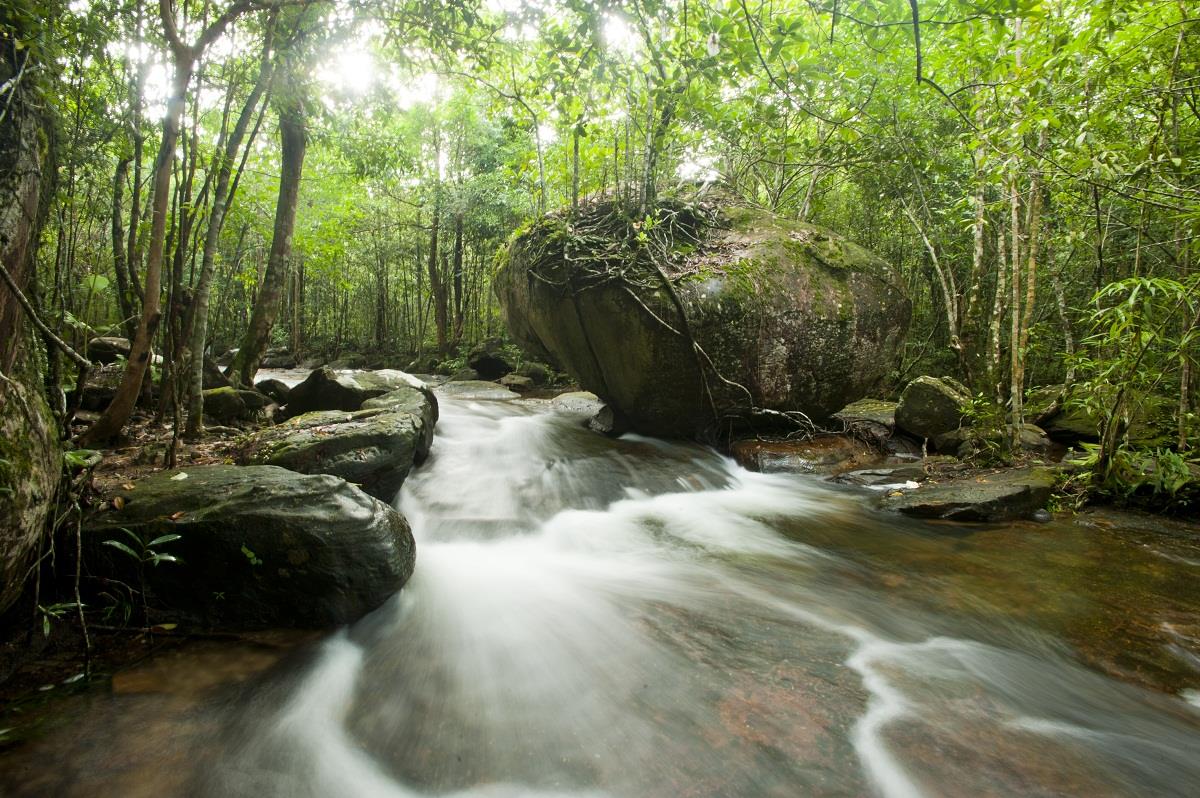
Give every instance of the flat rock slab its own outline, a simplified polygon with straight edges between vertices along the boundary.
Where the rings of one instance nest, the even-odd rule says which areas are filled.
[[[599,412],[604,406],[604,402],[594,393],[586,391],[573,391],[560,394],[552,399],[551,403],[554,408],[561,411],[576,414],[592,416]]]
[[[320,628],[349,623],[377,607],[403,586],[413,571],[415,546],[408,524],[398,512],[341,479],[325,475],[304,475],[279,467],[211,465],[157,473],[139,480],[118,494],[123,506],[92,517],[83,529],[92,575],[110,575],[136,585],[140,569],[154,602],[213,626],[231,629],[274,627]],[[139,568],[134,556],[104,542],[117,540],[142,557],[147,551],[174,556],[178,561]],[[149,545],[163,535],[179,535],[178,539]]]
[[[744,440],[733,442],[730,452],[737,462],[748,470],[766,473],[835,474],[865,468],[883,461],[882,456],[867,444],[853,437],[842,435],[829,435],[806,440],[765,441],[755,440]]]
[[[482,400],[505,401],[518,399],[520,395],[502,386],[493,382],[478,380],[467,380],[461,381],[453,379],[438,386],[438,392],[445,396],[465,400]]]
[[[1051,469],[1034,467],[1000,472],[984,476],[971,477],[935,483],[928,482],[914,489],[893,492],[883,497],[880,502],[881,509],[918,517],[970,522],[997,522],[1029,519],[1050,500],[1055,480],[1055,472]]]

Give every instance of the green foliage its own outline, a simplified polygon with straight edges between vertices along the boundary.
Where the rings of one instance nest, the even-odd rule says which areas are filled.
[[[174,563],[181,562],[176,556],[159,551],[157,548],[181,539],[181,535],[173,533],[161,535],[151,539],[145,539],[128,529],[120,528],[122,532],[128,537],[131,543],[127,543],[119,539],[104,540],[103,544],[112,547],[141,565],[148,565],[157,566],[163,562]]]

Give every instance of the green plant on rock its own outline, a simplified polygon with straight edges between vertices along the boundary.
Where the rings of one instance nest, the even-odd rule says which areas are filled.
[[[138,583],[137,590],[126,587],[129,597],[108,594],[113,603],[108,612],[109,616],[119,610],[127,623],[131,614],[129,606],[132,602],[134,592],[140,597],[143,621],[149,624],[145,569],[148,564],[155,567],[163,563],[181,563],[180,559],[174,555],[160,551],[161,547],[181,539],[181,535],[174,533],[168,533],[149,539],[143,537],[125,528],[119,530],[128,537],[129,543],[119,539],[104,540],[103,544],[116,550],[136,564]]]

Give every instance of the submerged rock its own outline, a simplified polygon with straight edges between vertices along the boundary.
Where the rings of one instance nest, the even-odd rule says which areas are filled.
[[[857,438],[845,435],[826,435],[805,440],[766,441],[762,440],[742,440],[734,442],[731,447],[731,454],[740,465],[749,470],[765,473],[836,474],[864,468],[882,462],[883,458],[875,449]]]
[[[994,522],[1031,519],[1036,511],[1044,509],[1051,496],[1055,482],[1055,473],[1053,469],[1033,467],[1000,472],[982,477],[957,479],[936,483],[928,482],[915,489],[893,492],[882,499],[880,505],[882,509],[918,517],[973,522]]]
[[[895,425],[919,438],[932,439],[941,434],[957,430],[966,420],[971,401],[970,391],[960,383],[948,377],[921,376],[911,381],[903,392],[895,412]]]
[[[610,204],[600,203],[578,222],[561,215],[544,219],[515,236],[504,253],[495,284],[511,335],[524,350],[561,364],[581,385],[627,416],[637,431],[668,436],[695,436],[758,410],[798,410],[820,420],[866,394],[891,367],[909,321],[910,302],[884,262],[835,233],[751,209],[726,206],[668,208],[676,234],[668,270],[672,292],[635,246],[590,248],[576,228],[602,215],[618,213]]]
[[[447,396],[469,400],[511,400],[520,398],[518,394],[494,382],[475,380],[460,381],[456,380],[451,380],[442,384],[438,390]]]
[[[415,547],[407,522],[397,511],[340,479],[325,475],[308,476],[278,467],[213,465],[157,473],[134,482],[133,489],[120,491],[123,508],[106,511],[86,522],[84,532],[92,571],[137,579],[138,565],[131,555],[103,543],[115,539],[144,557],[147,551],[174,556],[178,560],[140,569],[153,596],[170,609],[187,613],[203,622],[224,628],[255,628],[271,626],[321,628],[353,621],[381,604],[405,583],[413,570]],[[147,546],[162,535],[178,535],[179,539]]]

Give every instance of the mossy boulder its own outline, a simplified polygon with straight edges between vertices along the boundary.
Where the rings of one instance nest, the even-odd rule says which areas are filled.
[[[103,542],[115,539],[141,555],[140,546],[166,534],[180,538],[149,548],[178,559],[141,569],[155,601],[204,623],[224,628],[255,628],[273,626],[320,628],[351,622],[378,606],[403,586],[413,571],[416,547],[404,516],[343,480],[328,475],[303,475],[279,467],[212,465],[155,473],[121,491],[122,507],[98,514],[84,525],[87,561],[94,574],[137,579],[135,558]]]
[[[911,381],[902,393],[895,414],[895,425],[919,438],[933,439],[940,435],[957,429],[966,421],[971,401],[971,394],[966,387],[949,377],[922,376]]]
[[[251,465],[273,465],[308,474],[329,474],[359,485],[369,495],[389,502],[393,499],[413,466],[424,461],[431,447],[435,422],[434,405],[420,390],[405,387],[368,401],[371,406],[355,411],[319,411],[303,414],[276,426],[263,429],[248,437],[240,451],[239,462]]]
[[[436,411],[436,405],[432,392],[425,383],[409,374],[398,370],[386,369],[370,371],[338,371],[328,366],[324,366],[315,370],[303,381],[292,388],[288,398],[287,410],[289,417],[309,412],[331,410],[352,411],[360,409],[365,401],[405,387],[415,388],[428,396]]]
[[[247,406],[239,391],[232,387],[223,387],[202,391],[204,414],[222,425],[227,425],[244,416],[247,412]]]
[[[756,411],[800,411],[820,420],[866,394],[892,368],[910,317],[911,305],[888,265],[862,248],[827,230],[720,201],[705,205],[668,207],[657,214],[681,233],[661,243],[666,255],[646,255],[651,248],[637,245],[642,228],[622,242],[581,230],[600,214],[617,212],[603,203],[575,219],[554,215],[516,233],[500,256],[495,286],[511,336],[528,354],[560,364],[585,388],[625,415],[638,432],[684,437],[708,434],[725,423],[762,415]]]

